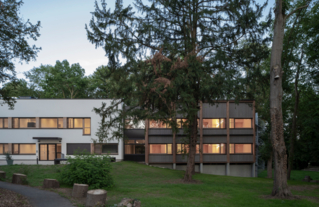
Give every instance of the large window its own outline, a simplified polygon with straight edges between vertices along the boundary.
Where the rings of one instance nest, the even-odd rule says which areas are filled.
[[[187,144],[177,144],[176,154],[185,154],[189,153],[189,145]],[[196,154],[199,154],[199,149],[200,147],[198,143],[196,146]]]
[[[221,118],[217,119],[203,119],[203,128],[225,128],[225,120],[224,118]]]
[[[167,128],[171,128],[169,126],[167,127],[167,123],[166,125],[164,122],[154,120],[150,120],[149,123],[149,128]]]
[[[105,154],[103,153],[107,154],[105,153],[110,154],[114,154],[112,155],[118,154],[118,144],[113,144],[109,143],[111,144],[102,144],[102,153]]]
[[[230,118],[229,121],[230,128],[252,128],[252,119],[238,119]]]
[[[203,144],[203,153],[206,154],[224,154],[226,153],[225,144],[221,143],[223,144]]]
[[[89,143],[67,143],[67,155],[72,155],[84,153],[85,154],[90,154],[91,152],[91,144]]]
[[[230,154],[252,154],[252,144],[230,144],[229,149],[230,147],[229,151],[230,149]]]
[[[12,151],[13,153],[11,154],[36,154],[36,144],[12,144]]]
[[[139,121],[136,123],[134,123],[133,120],[127,119],[125,121],[125,129],[145,129],[145,121],[141,120],[143,121]]]
[[[177,123],[177,127],[179,128],[183,128],[183,125],[184,127],[187,123],[186,124],[187,120],[188,119],[176,119]]]
[[[68,128],[83,128],[83,134],[88,135],[92,134],[91,133],[91,119],[89,118],[68,118]]]
[[[41,118],[40,121],[40,127],[43,128],[64,128],[63,119],[64,118]]]
[[[0,118],[0,129],[3,128],[8,128],[8,118]]]
[[[4,154],[8,152],[9,151],[8,144],[0,144],[0,154]]]
[[[172,154],[172,144],[150,144],[150,154]]]
[[[145,154],[145,140],[126,140],[125,143],[125,154]]]
[[[36,128],[36,119],[34,118],[13,118],[12,121],[12,128]]]

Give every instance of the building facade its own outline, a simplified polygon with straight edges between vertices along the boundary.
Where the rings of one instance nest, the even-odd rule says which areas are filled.
[[[255,177],[255,172],[256,152],[255,148],[256,144],[255,131],[255,114],[254,101],[240,101],[239,104],[232,101],[221,101],[214,105],[206,103],[201,104],[198,116],[199,130],[197,147],[195,158],[195,171],[208,174],[225,175],[248,177]],[[127,124],[124,131],[125,136],[129,139],[125,141],[124,160],[145,161],[146,164],[174,169],[185,170],[186,168],[188,147],[185,143],[185,136],[183,132],[182,122],[186,120],[182,116],[178,116],[176,121],[180,127],[178,133],[174,134],[168,125],[153,120],[149,120],[135,125],[126,119]]]
[[[37,164],[53,164],[55,158],[62,158],[68,155],[74,155],[76,150],[81,151],[85,150],[90,153],[103,154],[108,153],[118,161],[123,160],[123,141],[111,141],[105,144],[93,144],[93,139],[98,139],[95,135],[99,127],[102,118],[93,111],[94,107],[100,107],[104,101],[108,106],[112,101],[108,99],[17,99],[13,110],[9,110],[7,105],[0,106],[0,165],[6,164],[4,153],[7,152],[11,153],[15,164]]]

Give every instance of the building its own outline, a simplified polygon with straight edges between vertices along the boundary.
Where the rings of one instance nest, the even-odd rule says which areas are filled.
[[[98,139],[95,135],[101,120],[100,116],[93,111],[93,107],[100,107],[104,101],[109,105],[112,101],[108,99],[32,99],[17,99],[13,110],[9,110],[7,105],[0,107],[0,154],[4,154],[8,150],[12,155],[15,164],[25,163],[26,164],[53,164],[55,158],[60,158],[66,155],[73,155],[76,150],[85,150],[92,153],[100,154],[104,154],[108,153],[118,161],[123,160],[123,141],[110,141],[110,143],[99,145],[94,145],[92,139]],[[6,164],[5,156],[0,156],[0,165]]]
[[[199,129],[197,151],[195,157],[195,171],[208,174],[225,175],[248,177],[255,177],[255,164],[256,160],[255,139],[255,116],[254,101],[240,101],[238,105],[233,101],[221,101],[214,105],[206,103],[201,104],[199,115]],[[124,133],[128,139],[125,141],[124,160],[145,161],[146,164],[174,169],[182,170],[186,169],[187,156],[182,152],[187,152],[187,146],[184,141],[183,129],[180,127],[178,134],[173,134],[171,129],[166,124],[151,120],[139,123],[135,125],[128,120]],[[177,122],[182,122],[184,117],[177,117]]]

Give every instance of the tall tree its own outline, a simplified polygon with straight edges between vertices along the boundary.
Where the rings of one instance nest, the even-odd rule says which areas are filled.
[[[91,98],[107,98],[109,89],[108,82],[109,76],[108,76],[110,72],[109,73],[109,68],[106,66],[99,66],[93,74],[88,77],[88,96]]]
[[[282,87],[282,77],[283,73],[282,66],[282,56],[284,35],[284,31],[287,18],[300,9],[307,7],[308,5],[304,5],[292,11],[286,16],[287,2],[280,0],[276,0],[275,9],[275,14],[274,31],[271,55],[270,68],[270,104],[271,126],[271,137],[272,145],[274,153],[274,166],[275,170],[274,183],[272,193],[273,196],[280,197],[289,197],[292,195],[288,187],[287,180],[287,156],[285,143],[284,138],[283,118],[282,111],[282,100],[283,96]]]
[[[40,36],[39,31],[40,26],[40,22],[37,22],[37,24],[32,24],[28,19],[25,23],[22,18],[19,17],[19,8],[23,5],[23,1],[13,0],[0,0],[0,84],[2,84],[15,79],[15,69],[13,60],[18,58],[20,62],[24,61],[28,62],[31,60],[36,58],[38,51],[42,48],[39,48],[34,45],[30,46],[27,41],[28,38],[35,40]],[[7,103],[13,108],[13,101],[10,96],[10,92],[8,89],[0,88],[0,97]]]
[[[262,56],[258,47],[262,42],[262,34],[268,24],[259,24],[258,20],[262,15],[262,11],[266,4],[261,6],[249,0],[211,1],[189,0],[178,1],[152,0],[150,4],[145,4],[140,0],[134,1],[135,8],[142,13],[138,16],[131,6],[124,8],[121,0],[116,0],[114,12],[107,10],[107,4],[102,0],[101,8],[96,1],[90,28],[86,27],[89,40],[97,46],[103,47],[112,65],[117,63],[120,55],[125,58],[126,63],[120,67],[110,67],[110,98],[116,99],[113,104],[106,109],[102,107],[96,111],[104,116],[116,113],[121,115],[109,122],[109,128],[114,124],[120,124],[125,116],[129,115],[135,119],[154,119],[166,122],[172,127],[173,131],[177,130],[177,125],[174,119],[178,111],[188,120],[184,124],[184,131],[188,139],[189,149],[187,167],[184,178],[185,182],[191,182],[194,165],[195,150],[197,139],[197,116],[200,101],[212,103],[218,99],[240,98],[240,81],[241,75],[240,70],[252,62],[259,60]],[[130,106],[129,111],[122,112],[116,109],[117,105],[124,104]],[[244,39],[248,43],[240,46],[237,42]],[[119,138],[122,133],[115,133]],[[152,58],[148,58],[151,54]]]

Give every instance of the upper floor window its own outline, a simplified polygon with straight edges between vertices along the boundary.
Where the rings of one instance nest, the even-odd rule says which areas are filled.
[[[183,125],[184,127],[187,123],[186,124],[187,120],[188,119],[176,119],[177,123],[177,127],[179,128],[183,128]]]
[[[150,144],[150,154],[172,154],[172,144]]]
[[[252,119],[244,119],[230,118],[229,120],[229,124],[230,128],[252,128]]]
[[[251,154],[252,152],[252,144],[230,144],[229,146],[230,154]]]
[[[91,119],[89,118],[68,118],[68,128],[83,128],[83,134],[87,135],[91,134]]]
[[[127,119],[125,121],[125,129],[145,129],[145,121],[141,120],[143,121],[138,121],[137,123],[133,123],[133,120]]]
[[[63,119],[64,118],[41,118],[40,121],[40,128],[64,128]]]
[[[150,120],[149,123],[149,128],[171,128],[168,126],[169,125],[163,122],[154,120]]]
[[[8,118],[0,118],[0,128],[8,128]]]
[[[36,128],[36,119],[34,118],[12,118],[12,128]]]
[[[0,144],[0,154],[4,154],[8,152],[9,150],[8,144]]]
[[[226,153],[226,149],[225,144],[221,143],[223,144],[203,144],[203,153],[206,154],[224,154]]]
[[[12,144],[12,150],[13,148],[12,152],[14,152],[11,154],[36,154],[36,144]]]
[[[218,119],[203,119],[203,128],[225,128],[225,122],[226,122],[224,118],[220,118]]]
[[[176,154],[185,154],[189,153],[189,145],[187,144],[177,144],[177,147]],[[199,154],[199,148],[200,148],[199,144],[196,144],[196,154]]]

